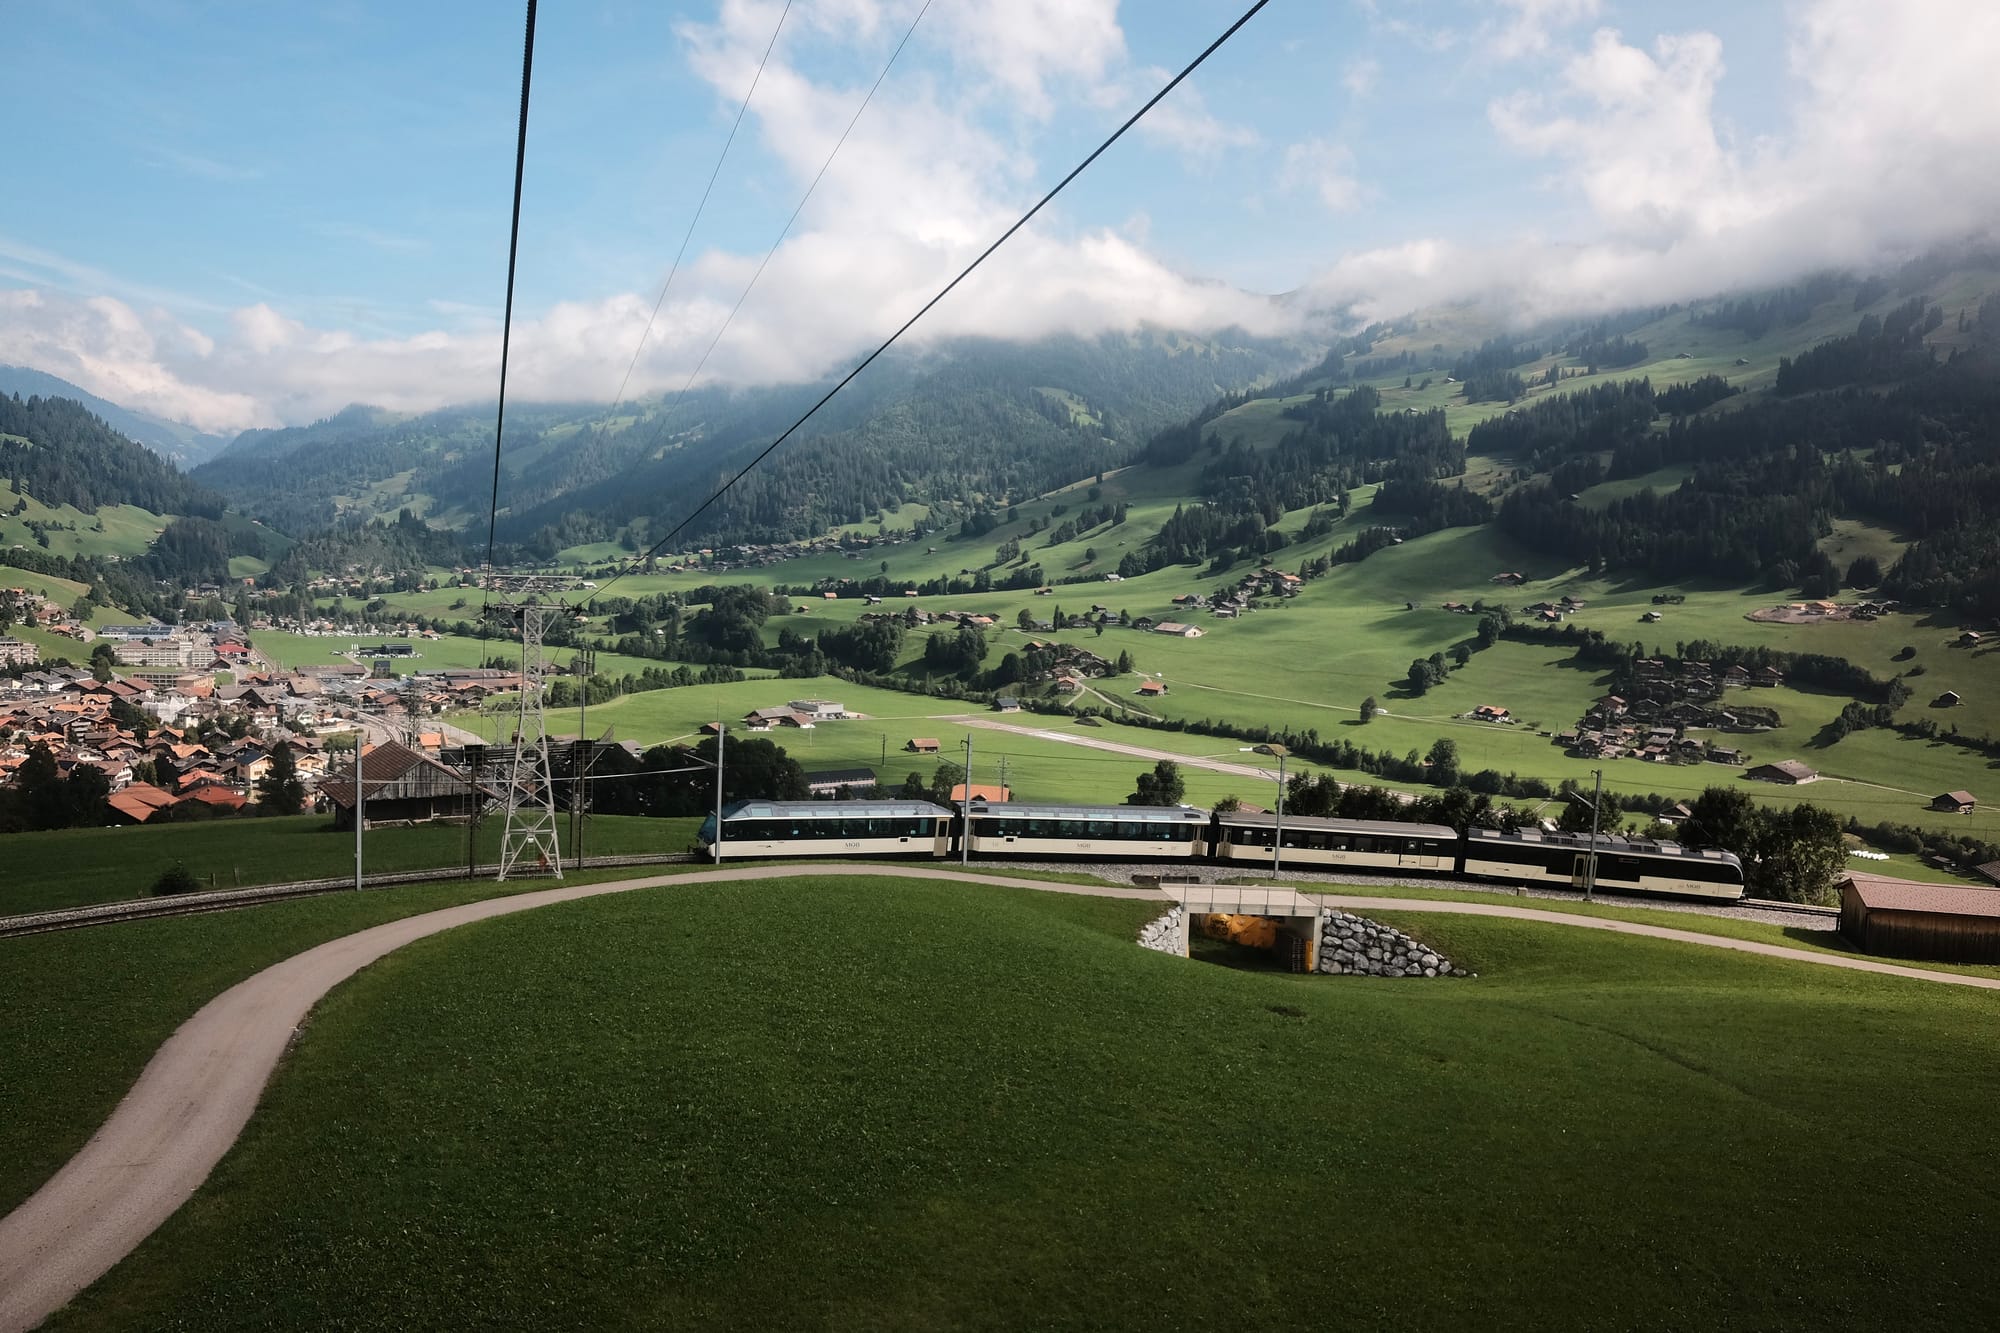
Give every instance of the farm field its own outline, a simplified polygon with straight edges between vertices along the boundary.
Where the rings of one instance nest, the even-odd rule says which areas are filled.
[[[940,762],[962,763],[961,741],[969,731],[974,739],[974,784],[998,783],[1000,760],[1007,762],[1007,781],[1021,799],[1117,804],[1133,790],[1139,773],[1151,770],[1153,760],[943,720],[963,716],[1075,735],[1083,740],[1136,746],[1186,756],[1203,756],[1252,767],[1271,768],[1273,760],[1239,752],[1238,741],[1118,726],[1082,727],[1063,717],[993,714],[982,704],[859,687],[833,678],[756,681],[645,692],[590,707],[589,730],[598,736],[609,727],[618,739],[650,745],[676,740],[693,742],[702,723],[719,718],[733,724],[755,708],[778,706],[793,698],[831,698],[865,718],[823,723],[806,730],[780,728],[758,736],[780,745],[808,771],[866,766],[892,786],[915,771],[927,782]],[[1275,782],[1182,765],[1188,802],[1207,806],[1230,794],[1252,804],[1270,805]],[[912,754],[903,747],[914,737],[936,738],[942,745],[937,755]],[[450,720],[471,730],[494,726],[494,718],[461,713]],[[732,725],[731,740],[743,739],[746,733]]]
[[[517,666],[520,652],[518,642],[444,635],[435,640],[399,639],[392,635],[311,636],[259,629],[249,637],[256,650],[284,669],[338,662],[354,647],[384,641],[412,643],[418,656],[395,660],[396,669],[412,672],[478,667],[490,657],[502,657]],[[598,656],[598,671],[608,675],[635,674],[660,662],[601,651]],[[552,664],[566,666],[575,651],[569,649],[551,648],[547,657]]]
[[[1346,1308],[1361,1321],[1543,1328],[1580,1310],[1617,1327],[1968,1328],[2000,1317],[1980,1246],[1995,1166],[1974,1144],[2000,1058],[1986,1041],[2000,996],[1548,926],[1385,913],[1482,975],[1477,981],[1408,986],[1241,972],[1144,953],[1130,939],[1154,906],[993,888],[800,878],[769,885],[663,887],[485,922],[408,946],[342,987],[320,1007],[235,1152],[166,1227],[59,1319],[58,1328],[505,1325],[1124,1326],[1156,1318],[1164,1300],[1186,1324],[1292,1328],[1315,1282],[1342,1281]],[[1829,1124],[1893,1123],[1900,1145],[1826,1151]]]
[[[1441,601],[1502,601],[1515,608],[1568,593],[1589,603],[1569,621],[1667,653],[1692,639],[1845,657],[1879,676],[1921,668],[1899,718],[1930,716],[1974,735],[2000,735],[2000,651],[1953,647],[1960,627],[1919,617],[1793,625],[1752,622],[1745,615],[1783,599],[1770,591],[1737,587],[1658,587],[1599,577],[1532,557],[1492,529],[1455,529],[1412,540],[1309,583],[1299,597],[1227,622],[1196,614],[1205,637],[1189,640],[1125,630],[1022,633],[1012,627],[1018,612],[1086,611],[1093,601],[1136,617],[1183,618],[1171,598],[1233,581],[1248,565],[1218,574],[1172,567],[1121,582],[1062,585],[1048,598],[1017,591],[916,599],[925,609],[984,612],[999,618],[988,665],[1033,637],[1077,643],[1109,658],[1130,651],[1138,672],[1166,680],[1168,695],[1144,706],[1164,716],[1294,728],[1403,754],[1448,737],[1460,747],[1461,767],[1585,781],[1594,764],[1566,756],[1537,732],[1568,729],[1608,686],[1605,671],[1577,669],[1563,646],[1503,641],[1420,699],[1402,688],[1409,662],[1471,639],[1476,620],[1440,611]],[[1866,731],[1825,746],[1820,734],[1848,699],[1784,687],[1745,700],[1780,709],[1782,728],[1734,738],[1758,762],[1794,757],[1846,782],[1751,790],[1760,800],[1784,804],[1806,799],[1870,823],[1887,820],[2000,839],[2000,809],[1986,803],[1972,816],[1934,815],[1923,807],[1940,791],[1967,789],[1984,800],[1993,775],[1991,760],[1959,747]],[[1622,760],[1605,763],[1607,786],[1683,799],[1714,783],[1737,781],[1736,771],[1713,765],[1683,768]],[[854,621],[868,609],[860,598],[801,599],[806,613],[771,618],[765,636]],[[731,582],[799,581],[822,566],[856,575],[857,563],[832,556],[721,576]],[[613,595],[705,582],[712,576],[680,575],[625,579]],[[1507,708],[1531,726],[1493,727],[1459,717],[1481,703]],[[1138,676],[1095,683],[1111,702],[1134,705]],[[1662,590],[1684,597],[1651,626],[1638,619]],[[883,716],[937,714],[941,702],[913,696]],[[926,630],[907,638],[903,669],[919,673]],[[1361,700],[1372,695],[1389,712],[1364,728],[1356,725]],[[874,765],[880,737],[873,756],[847,752],[807,766]],[[1527,573],[1527,585],[1509,590],[1489,581],[1502,569]],[[1948,714],[1926,706],[1948,688],[1966,701]],[[1844,540],[1879,545],[1886,535],[1850,527]],[[1288,566],[1321,548],[1316,543],[1285,552]],[[1154,748],[1178,748],[1164,733],[1147,733]],[[1321,543],[1346,541],[1351,518]],[[773,702],[761,693],[733,715]],[[831,728],[806,742],[816,748],[830,743]],[[853,693],[828,683],[814,692]]]
[[[179,862],[206,886],[224,889],[352,874],[353,833],[335,832],[324,815],[265,818],[243,817],[193,823],[20,833],[7,835],[8,871],[0,889],[0,916],[146,897],[160,874]],[[464,826],[432,824],[369,830],[365,836],[366,869],[374,874],[465,865],[466,837]],[[685,850],[699,821],[595,815],[586,834],[586,854],[609,855]],[[490,817],[481,825],[478,851],[482,865],[498,861],[503,821]],[[566,817],[560,817],[565,855],[568,851]]]

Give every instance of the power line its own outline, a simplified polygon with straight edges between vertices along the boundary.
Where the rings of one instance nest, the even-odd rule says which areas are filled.
[[[787,0],[746,93],[678,250],[623,377],[611,408],[612,414],[624,400],[626,390],[639,358],[677,273],[680,264],[731,147],[791,8],[792,0]]]
[[[1148,100],[956,276],[826,392],[819,400],[636,560],[578,603],[586,605],[635,568],[664,549],[690,524],[759,465],[958,286],[1138,122],[1270,2],[1257,0],[1228,28]]]
[[[756,269],[673,400],[663,412],[655,443],[665,434],[683,400],[762,275],[776,251],[788,235],[832,163],[930,7],[931,0],[925,1],[857,108],[778,235],[766,251]]]
[[[511,333],[511,319],[514,296],[529,107],[537,5],[535,0],[527,0],[515,171],[514,178],[505,304],[503,318],[503,338],[495,437],[486,567],[491,568],[494,554],[504,418],[506,381]]]

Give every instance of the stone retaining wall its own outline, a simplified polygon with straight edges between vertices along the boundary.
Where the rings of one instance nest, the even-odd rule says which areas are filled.
[[[1182,956],[1185,951],[1184,937],[1183,933],[1185,909],[1176,903],[1164,915],[1149,922],[1141,928],[1138,938],[1141,947]]]
[[[1322,920],[1317,969],[1320,973],[1423,978],[1473,975],[1397,929],[1329,907]]]

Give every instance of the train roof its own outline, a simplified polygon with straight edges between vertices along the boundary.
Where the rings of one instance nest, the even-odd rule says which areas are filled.
[[[724,821],[739,819],[801,819],[927,817],[951,818],[953,811],[927,801],[909,800],[786,801],[748,800],[728,805],[723,812]]]
[[[1597,852],[1602,854],[1673,857],[1705,860],[1734,865],[1741,865],[1735,854],[1719,850],[1690,848],[1676,842],[1606,835],[1597,838]],[[1475,828],[1468,831],[1472,840],[1507,842],[1589,852],[1591,839],[1587,835],[1526,829],[1510,831]]]
[[[1446,826],[1409,822],[1374,820],[1354,820],[1324,817],[1286,815],[1282,823],[1286,829],[1304,829],[1383,836],[1412,836],[1455,841],[1459,835],[1456,829]],[[1276,816],[1268,812],[1233,811],[1220,813],[1216,818],[1224,825],[1242,827],[1272,827],[1276,822]]]
[[[1070,805],[1018,802],[984,804],[974,801],[971,811],[973,818],[992,817],[1046,819],[1083,819],[1125,822],[1208,822],[1209,812],[1188,806]]]

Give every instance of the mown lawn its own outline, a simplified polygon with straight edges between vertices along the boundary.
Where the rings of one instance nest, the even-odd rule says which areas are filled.
[[[352,874],[354,835],[334,831],[330,818],[309,815],[283,818],[234,818],[199,823],[70,830],[8,835],[3,844],[8,872],[0,883],[0,916],[144,897],[164,871],[179,862],[207,887],[224,889]],[[365,836],[365,867],[371,874],[464,866],[467,834],[462,824],[372,829]],[[590,820],[583,848],[588,856],[685,851],[700,821],[597,815]],[[481,865],[497,863],[504,821],[496,817],[482,822],[478,850]],[[569,855],[567,819],[559,816],[565,856]]]
[[[238,1148],[186,1208],[55,1328],[404,1327],[1296,1327],[1306,1310],[1365,1325],[1516,1327],[1971,1328],[2000,1319],[1986,1244],[2000,1168],[1983,1148],[2000,1053],[1987,1039],[2000,996],[1557,928],[1404,913],[1400,923],[1480,972],[1479,981],[1418,985],[1242,973],[1145,953],[1129,942],[1150,906],[1007,890],[799,879],[768,886],[672,887],[497,919],[409,946],[340,989],[317,1014]]]

